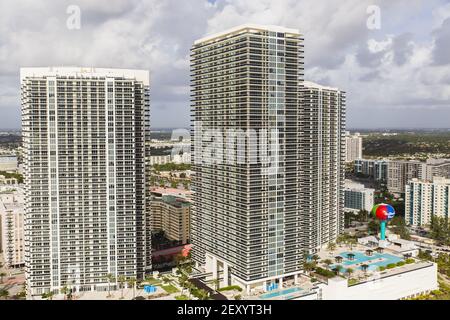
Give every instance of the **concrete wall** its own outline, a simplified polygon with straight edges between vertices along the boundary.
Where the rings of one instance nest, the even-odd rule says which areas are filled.
[[[374,280],[349,287],[347,285],[347,279],[339,278],[330,279],[328,285],[322,285],[322,300],[395,300],[433,290],[438,289],[437,276],[437,265],[434,264],[420,269]]]

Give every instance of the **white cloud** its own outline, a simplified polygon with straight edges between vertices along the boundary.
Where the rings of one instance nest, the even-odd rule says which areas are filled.
[[[408,106],[420,106],[425,110],[435,105],[448,105],[450,77],[449,67],[445,58],[447,48],[445,38],[448,32],[443,23],[450,15],[450,7],[441,0],[432,0],[433,14],[424,17],[422,2],[406,0],[389,1],[383,0],[330,0],[326,1],[308,0],[218,0],[214,3],[204,0],[94,0],[16,0],[7,4],[5,0],[0,3],[0,109],[3,115],[8,113],[8,123],[20,123],[18,71],[20,66],[71,65],[138,68],[150,69],[152,80],[152,124],[156,127],[189,125],[189,50],[194,40],[208,34],[248,22],[279,25],[299,29],[305,36],[306,76],[311,80],[340,87],[347,91],[349,108],[348,121],[353,127],[364,121],[365,111],[386,108],[402,109]],[[66,25],[66,7],[71,4],[80,5],[82,16],[80,30],[67,30]],[[382,29],[377,31],[367,30],[367,5],[380,5],[382,16]],[[419,37],[412,26],[419,24],[425,35]],[[5,126],[4,117],[0,117],[0,127]],[[410,33],[402,32],[400,27],[410,29]],[[432,64],[437,58],[441,65]],[[402,120],[409,120],[407,115]]]

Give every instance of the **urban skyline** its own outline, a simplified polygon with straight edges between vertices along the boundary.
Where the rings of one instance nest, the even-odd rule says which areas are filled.
[[[450,31],[450,5],[443,0],[398,2],[345,0],[314,3],[309,0],[256,0],[252,4],[238,0],[192,0],[198,9],[172,1],[79,0],[79,4],[18,0],[15,6],[1,6],[8,20],[0,25],[8,30],[0,52],[0,63],[5,58],[12,64],[0,67],[0,109],[4,108],[0,122],[14,125],[13,99],[20,103],[21,130],[0,130],[0,300],[192,300],[256,300],[256,304],[276,300],[450,300],[450,129],[407,130],[402,128],[448,125],[450,61],[447,56]],[[42,27],[37,20],[21,23],[34,8],[37,17],[51,15]],[[188,314],[189,303],[177,315]],[[41,30],[39,41],[31,36]]]

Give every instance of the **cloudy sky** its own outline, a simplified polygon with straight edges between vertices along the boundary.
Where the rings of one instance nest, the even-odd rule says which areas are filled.
[[[206,35],[244,23],[274,24],[299,29],[305,36],[305,75],[308,80],[339,87],[347,92],[347,122],[349,128],[412,127],[421,128],[450,127],[450,4],[447,0],[218,0],[0,0],[0,128],[20,128],[19,67],[66,65],[148,69],[151,73],[152,89],[151,93],[152,127],[186,127],[189,123],[189,50],[194,40]],[[81,13],[80,29],[69,29],[67,7],[77,4]],[[372,4],[380,8],[379,29],[373,9]]]

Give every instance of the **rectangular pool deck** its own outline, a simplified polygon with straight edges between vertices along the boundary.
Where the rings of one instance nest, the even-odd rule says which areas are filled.
[[[380,266],[385,267],[390,264],[394,264],[398,262],[403,261],[404,259],[394,255],[386,253],[379,253],[373,252],[372,256],[369,256],[362,252],[355,251],[353,252],[343,252],[339,254],[343,259],[341,263],[335,263],[329,267],[333,268],[337,265],[343,266],[344,268],[349,267],[356,269],[362,270],[362,265],[367,264],[369,271],[376,271]],[[348,256],[348,255],[353,253],[354,257],[351,261]],[[345,270],[342,271],[345,272]]]

